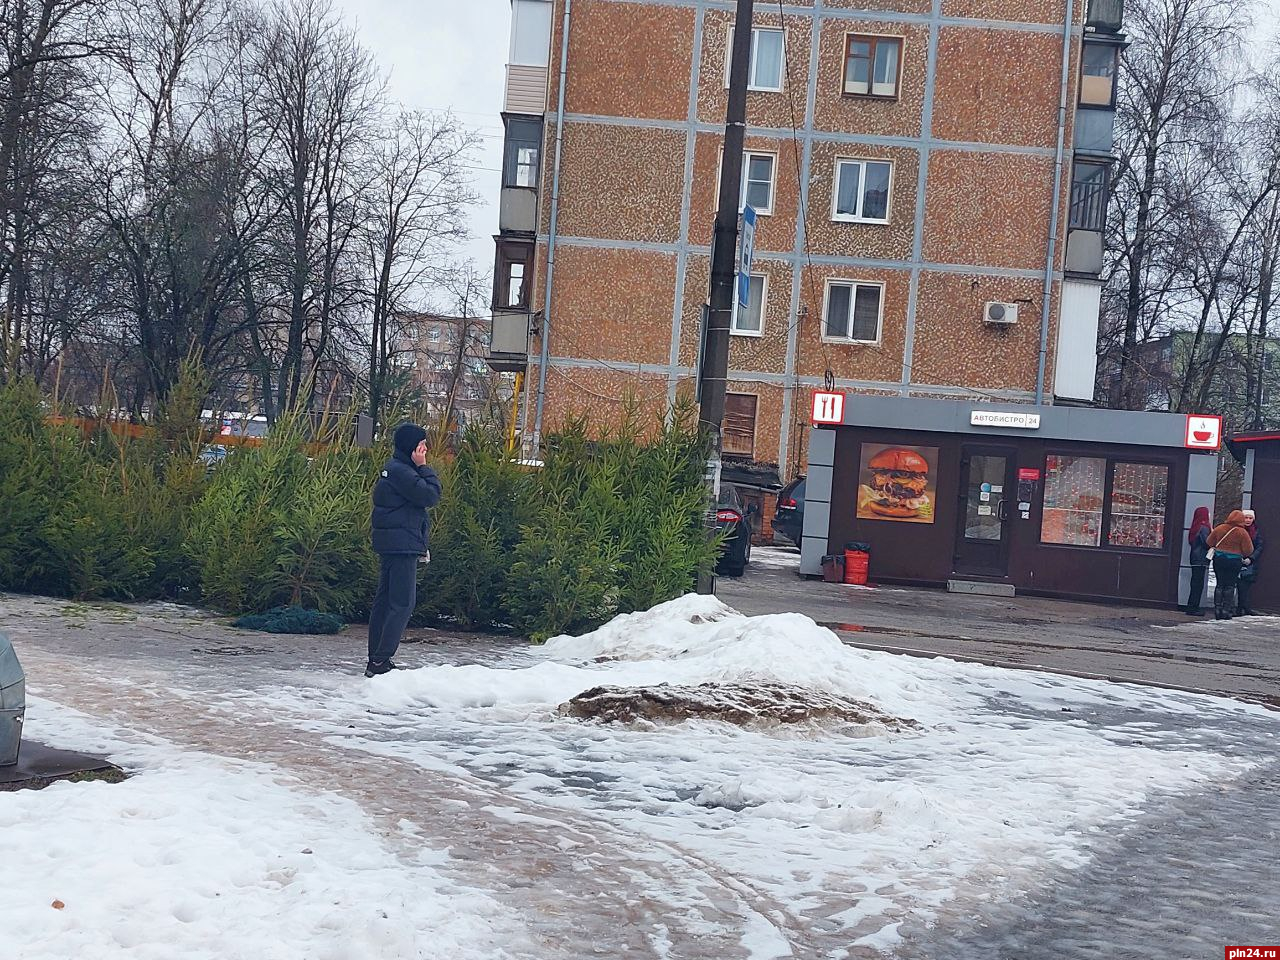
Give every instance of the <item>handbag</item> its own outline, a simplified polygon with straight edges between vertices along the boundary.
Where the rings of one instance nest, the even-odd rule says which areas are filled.
[[[1205,557],[1206,561],[1212,561],[1215,553],[1215,548],[1208,548]]]

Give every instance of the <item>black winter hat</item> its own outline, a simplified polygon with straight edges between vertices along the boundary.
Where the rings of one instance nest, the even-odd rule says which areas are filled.
[[[411,423],[404,423],[396,428],[393,439],[394,447],[399,451],[407,455],[411,455],[420,443],[426,439],[427,433],[423,428]]]

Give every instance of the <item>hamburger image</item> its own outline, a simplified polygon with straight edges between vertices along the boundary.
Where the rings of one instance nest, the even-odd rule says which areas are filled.
[[[932,504],[927,494],[929,467],[927,461],[915,451],[903,448],[888,448],[873,456],[867,465],[871,473],[870,484],[863,484],[863,503],[869,513],[892,519],[924,519],[932,517]]]

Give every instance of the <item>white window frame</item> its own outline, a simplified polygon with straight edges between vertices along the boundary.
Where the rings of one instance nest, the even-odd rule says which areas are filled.
[[[787,70],[786,31],[783,27],[753,26],[748,66],[747,89],[750,92],[780,93],[784,91]],[[759,34],[764,31],[776,32],[782,35],[781,56],[778,73],[778,87],[759,86],[753,83],[754,69],[756,65]],[[731,24],[726,27],[726,41],[724,64],[724,88],[728,90],[730,83],[730,69],[734,32],[734,28]]]
[[[741,308],[738,301],[736,284],[738,279],[735,273],[735,286],[730,331],[730,335],[737,336],[759,338],[764,335],[764,329],[767,315],[769,278],[767,274],[754,272],[750,275],[752,279],[761,278],[761,295],[760,330],[739,329],[737,324]]]
[[[819,318],[821,340],[828,343],[850,345],[878,345],[882,342],[885,299],[885,286],[883,282],[840,277],[828,277],[825,282],[822,310]],[[856,288],[860,286],[876,287],[879,291],[879,298],[876,335],[874,340],[855,339],[851,336],[847,337],[832,337],[827,335],[827,320],[831,290],[836,285],[854,287],[850,300],[850,314],[848,318],[848,328],[852,333],[853,323],[852,311],[856,303]]]
[[[742,212],[742,207],[746,206],[746,171],[748,167],[746,160],[750,156],[772,156],[773,164],[769,177],[769,210],[755,209],[755,216],[771,216],[778,197],[778,152],[774,150],[751,150],[742,146],[742,182],[737,197],[737,211]],[[712,194],[712,210],[716,210],[719,205],[719,181],[724,163],[724,149],[722,145],[716,166],[716,190]]]
[[[888,224],[891,215],[894,186],[894,164],[891,159],[881,158],[866,158],[836,157],[833,169],[831,212],[831,219],[836,222],[876,224]],[[841,167],[846,164],[855,164],[861,166],[860,183],[862,187],[858,199],[858,206],[860,211],[865,201],[865,170],[868,163],[880,163],[889,165],[889,177],[888,194],[886,200],[886,216],[882,219],[865,217],[858,214],[852,215],[837,212]]]

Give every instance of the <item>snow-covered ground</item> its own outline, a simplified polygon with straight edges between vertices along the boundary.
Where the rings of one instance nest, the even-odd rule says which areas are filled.
[[[785,909],[744,914],[741,937],[749,956],[761,958],[807,955],[797,945],[807,932],[821,932],[848,946],[821,955],[849,956],[869,948],[892,951],[905,916],[943,919],[980,901],[1023,893],[1048,871],[1083,868],[1094,854],[1093,841],[1131,821],[1161,795],[1192,790],[1241,774],[1251,763],[1222,753],[1212,722],[1264,711],[1226,700],[937,660],[919,660],[852,648],[799,614],[744,618],[713,598],[686,597],[643,613],[625,616],[582,638],[564,637],[492,665],[435,666],[363,681],[308,675],[294,685],[245,693],[244,706],[351,747],[482,780],[545,812],[544,824],[587,814],[634,838],[636,862],[690,861]],[[891,715],[917,720],[921,731],[856,737],[835,729],[745,729],[714,723],[626,728],[564,718],[556,709],[575,694],[601,684],[629,686],[753,680],[779,681],[871,702]],[[667,900],[674,916],[690,916],[705,893],[693,879],[646,893]]]
[[[518,923],[484,894],[447,883],[435,869],[447,858],[405,837],[381,836],[366,812],[350,800],[284,778],[268,767],[180,750],[165,742],[104,728],[99,721],[33,697],[28,735],[60,745],[107,754],[135,774],[121,784],[57,782],[43,790],[0,793],[0,846],[10,878],[0,899],[0,924],[4,956],[25,960],[108,960],[353,960],[357,958],[503,958]]]

